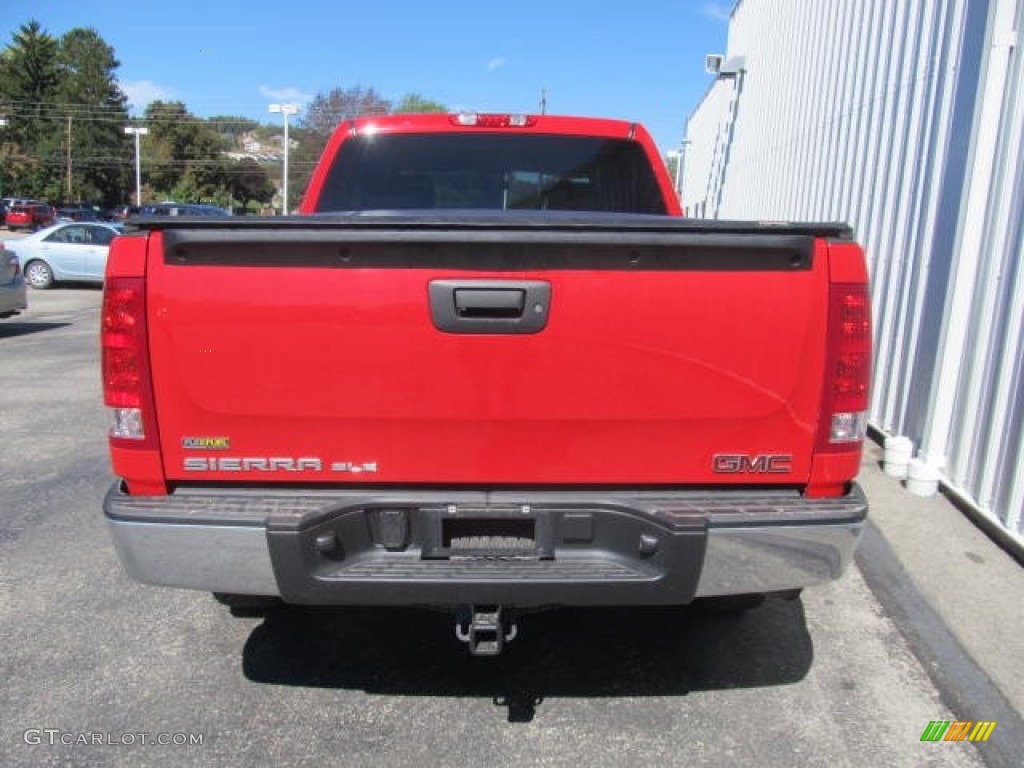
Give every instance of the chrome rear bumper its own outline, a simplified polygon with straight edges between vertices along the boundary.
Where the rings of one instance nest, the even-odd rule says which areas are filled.
[[[114,486],[103,503],[114,544],[128,575],[144,583],[242,594],[277,595],[292,603],[386,605],[496,603],[511,605],[623,605],[684,604],[696,597],[779,591],[805,587],[839,578],[851,561],[867,514],[867,501],[857,486],[839,499],[806,499],[794,492],[513,492],[257,492],[191,490],[164,497],[130,497]],[[444,531],[516,519],[528,522],[531,553],[498,551],[458,553]],[[382,533],[381,514],[400,524],[401,533]]]

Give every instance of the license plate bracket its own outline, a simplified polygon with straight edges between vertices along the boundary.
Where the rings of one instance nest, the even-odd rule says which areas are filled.
[[[554,556],[550,517],[541,510],[532,510],[528,507],[492,509],[468,509],[451,506],[437,511],[432,517],[422,551],[425,558],[444,559],[510,558],[515,559],[550,559]]]

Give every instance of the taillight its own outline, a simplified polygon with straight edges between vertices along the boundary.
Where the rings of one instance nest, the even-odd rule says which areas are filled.
[[[830,286],[825,386],[818,430],[817,451],[848,451],[863,440],[866,433],[869,388],[871,373],[871,334],[870,301],[867,285],[862,283],[847,284],[839,283]]]
[[[108,277],[105,286],[101,321],[102,371],[105,404],[111,409],[112,423],[110,438],[120,444],[144,448],[156,447],[156,441],[146,328],[145,279],[138,277]]]
[[[450,116],[450,121],[453,125],[490,128],[521,127],[533,126],[536,122],[536,117],[531,115],[515,114],[489,114],[463,113]]]

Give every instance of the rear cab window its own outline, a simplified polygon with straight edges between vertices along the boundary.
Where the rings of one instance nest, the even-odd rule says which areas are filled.
[[[412,209],[561,210],[656,214],[667,214],[667,208],[653,171],[640,143],[626,139],[540,134],[510,136],[506,134],[449,133],[445,134],[382,134],[351,137],[342,144],[317,202],[316,212]]]

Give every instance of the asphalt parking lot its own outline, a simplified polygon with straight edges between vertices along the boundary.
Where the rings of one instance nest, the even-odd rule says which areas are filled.
[[[913,605],[898,615],[868,585],[886,576],[888,550],[878,549],[838,582],[806,591],[799,601],[770,600],[741,619],[700,615],[686,610],[563,610],[528,616],[520,625],[520,638],[497,660],[471,658],[454,638],[449,617],[424,611],[279,609],[264,615],[236,616],[206,593],[149,588],[126,579],[102,523],[101,500],[110,483],[98,366],[99,288],[65,288],[29,294],[30,312],[0,323],[0,419],[0,619],[5,645],[0,661],[0,766],[83,765],[508,765],[953,766],[1004,765],[1010,751],[998,726],[990,744],[920,742],[930,720],[951,719],[949,690],[941,691],[900,622],[916,622]],[[153,744],[162,733],[172,744]]]

